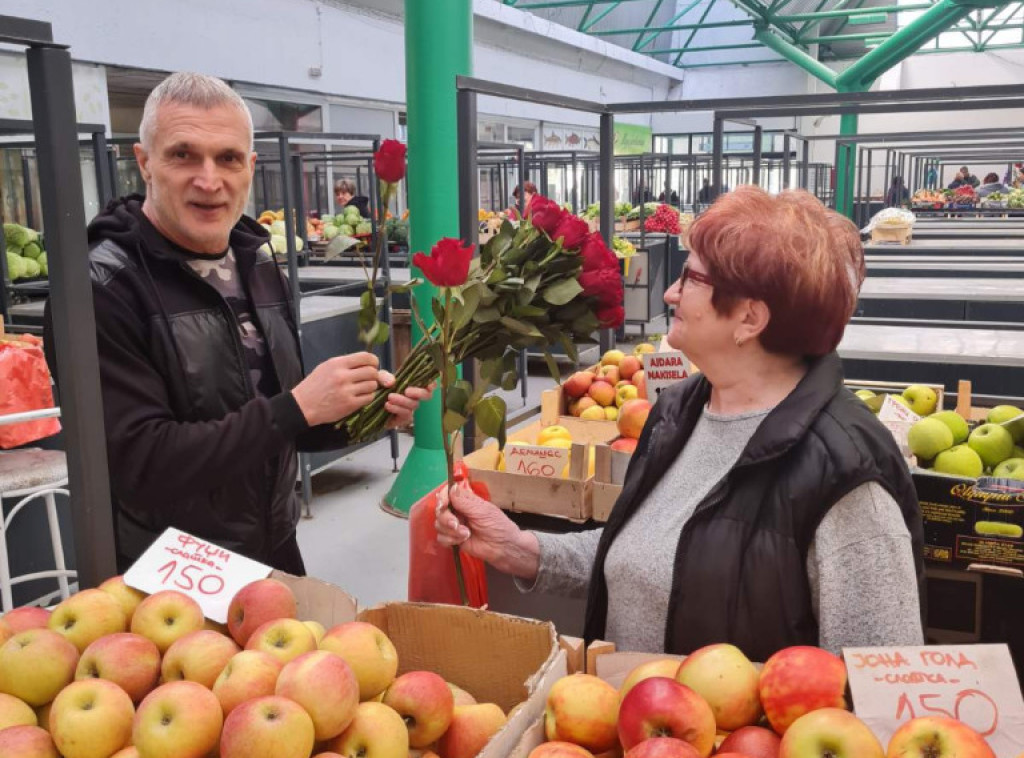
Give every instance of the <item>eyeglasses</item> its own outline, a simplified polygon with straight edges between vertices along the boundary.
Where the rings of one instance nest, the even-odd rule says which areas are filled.
[[[695,270],[684,263],[679,281],[681,290],[685,285],[687,280],[690,279],[697,283],[709,286],[714,286],[711,279],[707,274]]]

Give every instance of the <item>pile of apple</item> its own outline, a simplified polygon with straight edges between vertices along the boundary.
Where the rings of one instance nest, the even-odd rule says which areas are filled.
[[[1022,411],[1016,407],[1003,405],[988,410],[985,422],[970,430],[965,419],[954,411],[940,411],[924,418],[914,424],[908,432],[908,444],[920,466],[942,473],[975,479],[985,473],[1002,478],[1024,480],[1024,434],[1014,435],[1000,423],[1020,415]]]
[[[771,657],[760,672],[736,646],[717,643],[700,649],[683,660],[660,659],[641,664],[628,675],[619,690],[594,675],[574,674],[554,683],[547,700],[544,725],[547,741],[533,750],[529,758],[586,758],[622,750],[627,758],[706,758],[714,753],[717,758],[996,758],[980,734],[954,719],[927,717],[909,720],[892,737],[886,750],[867,726],[845,708],[846,670],[842,659],[820,648],[803,646],[785,648]],[[716,750],[716,733],[729,732]],[[770,728],[758,725],[763,716]]]
[[[655,352],[656,348],[648,343],[641,343],[634,348],[633,354],[627,355],[619,350],[610,350],[605,353],[597,366],[574,373],[563,383],[562,389],[568,399],[567,410],[570,415],[586,420],[615,420],[621,437],[610,444],[613,449],[632,453],[649,414],[652,405],[647,399],[645,372],[642,368],[642,354]]]
[[[394,645],[378,627],[356,620],[326,630],[315,621],[298,621],[295,596],[286,584],[270,578],[247,585],[231,600],[227,628],[205,619],[198,603],[182,593],[166,591],[147,596],[114,577],[96,589],[80,591],[51,611],[26,606],[0,617],[0,757],[9,758],[305,758],[409,758],[413,753],[434,758],[473,758],[507,719],[497,704],[477,704],[471,695],[431,671],[413,671],[397,676],[398,658]]]

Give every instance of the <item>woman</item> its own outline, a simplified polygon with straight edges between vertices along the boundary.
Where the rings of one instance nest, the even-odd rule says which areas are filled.
[[[905,187],[901,176],[895,176],[892,181],[890,187],[885,196],[885,207],[903,207],[910,199],[909,190]]]
[[[753,660],[764,660],[783,646],[814,643],[836,652],[843,646],[922,644],[919,596],[922,529],[916,493],[906,465],[891,436],[862,402],[843,387],[840,361],[835,351],[854,308],[865,270],[856,227],[802,190],[771,196],[749,185],[722,197],[690,227],[688,258],[681,277],[664,296],[676,311],[667,340],[702,368],[700,373],[661,393],[641,436],[616,505],[604,529],[569,535],[547,535],[519,530],[498,508],[461,487],[452,488],[451,500],[460,518],[439,507],[436,526],[442,544],[456,544],[519,580],[521,589],[588,596],[585,638],[610,640],[627,650],[686,653],[711,642],[733,642]]]
[[[340,179],[335,184],[335,192],[336,208],[339,213],[346,207],[351,206],[355,206],[359,211],[361,216],[365,218],[370,218],[369,197],[355,195],[357,189],[355,184],[352,180],[346,179]]]
[[[982,198],[996,192],[1007,194],[1008,189],[999,179],[998,175],[994,172],[986,175],[983,184],[977,188],[977,197]]]
[[[527,181],[522,184],[524,196],[523,208],[528,210],[533,199],[537,192],[537,187],[532,181]],[[507,214],[510,219],[515,220],[519,219],[519,196],[520,188],[518,184],[513,190],[512,195],[514,202],[512,206],[507,210]]]

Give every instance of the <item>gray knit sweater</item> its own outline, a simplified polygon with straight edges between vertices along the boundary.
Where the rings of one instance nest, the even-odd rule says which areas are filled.
[[[819,626],[819,646],[838,653],[843,646],[918,645],[923,641],[915,570],[910,537],[897,503],[880,485],[870,482],[851,491],[831,508],[817,529],[806,560],[813,607]],[[609,595],[606,637],[624,651],[662,652],[673,570],[681,530],[700,501],[732,467],[768,411],[729,416],[714,414],[706,409],[681,454],[623,528],[609,549],[604,569]],[[520,582],[520,590],[585,597],[602,530],[560,535],[537,533],[540,549],[540,567],[536,582],[530,587]]]

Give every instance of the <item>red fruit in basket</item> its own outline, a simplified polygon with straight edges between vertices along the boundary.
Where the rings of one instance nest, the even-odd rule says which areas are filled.
[[[593,758],[593,754],[581,746],[571,743],[563,741],[552,741],[543,743],[531,751],[528,758]]]
[[[745,726],[729,734],[718,748],[723,753],[736,752],[754,758],[778,758],[782,739],[771,730],[756,726]]]
[[[585,396],[595,378],[594,374],[588,371],[578,371],[571,375],[563,384],[563,390],[570,398],[579,398]]]
[[[701,758],[701,754],[691,745],[683,740],[670,737],[654,737],[645,740],[632,748],[625,754],[625,758]]]
[[[763,667],[759,682],[760,699],[766,715],[774,730],[783,735],[790,725],[802,715],[821,708],[845,708],[844,694],[847,680],[846,668],[841,659],[825,650],[809,646],[794,646],[779,651],[770,657]]]
[[[628,401],[621,406],[617,422],[619,432],[624,437],[638,439],[647,421],[652,405],[648,400],[634,399]]]
[[[619,711],[618,728],[619,739],[625,749],[629,750],[651,737],[675,737],[691,744],[701,756],[709,756],[713,747],[716,731],[714,716],[711,707],[703,698],[690,688],[666,677],[653,677],[642,681],[635,685],[622,701]]]
[[[946,717],[920,717],[904,723],[890,739],[887,755],[893,758],[995,758],[995,754],[981,735],[961,722]]]
[[[297,611],[296,601],[292,591],[286,584],[274,579],[264,579],[250,583],[238,591],[230,603],[228,613],[228,625],[231,635],[238,644],[244,646],[253,632],[265,623],[281,618],[295,618]]]

